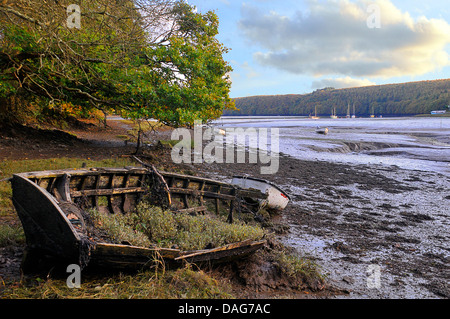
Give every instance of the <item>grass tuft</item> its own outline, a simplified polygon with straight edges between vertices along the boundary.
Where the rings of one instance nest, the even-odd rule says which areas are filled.
[[[128,241],[133,245],[147,247],[153,244],[163,247],[170,247],[175,246],[183,250],[192,250],[203,249],[206,247],[219,247],[231,243],[251,239],[255,240],[260,239],[264,236],[264,230],[257,226],[252,226],[241,223],[236,223],[230,224],[217,218],[205,215],[193,216],[188,214],[180,213],[175,214],[170,211],[164,211],[159,207],[151,206],[147,203],[141,202],[138,206],[135,214],[103,214],[91,209],[90,213],[98,227],[104,230],[108,234],[110,239],[117,243],[124,241]]]
[[[24,244],[25,242],[25,237],[22,226],[4,224],[0,224],[0,247],[4,247],[12,245],[17,245]]]
[[[145,271],[134,274],[119,273],[110,277],[82,277],[81,288],[68,288],[65,279],[48,279],[34,278],[26,282],[19,282],[8,284],[3,291],[3,296],[8,296],[9,299],[178,299],[182,298],[193,299],[233,299],[232,290],[227,282],[215,279],[200,270],[195,270],[189,266],[175,270],[170,270],[163,272]]]

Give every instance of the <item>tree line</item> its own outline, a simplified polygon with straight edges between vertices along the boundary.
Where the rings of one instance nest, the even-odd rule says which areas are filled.
[[[352,116],[354,108],[356,116],[364,117],[373,115],[378,116],[402,116],[422,114],[429,114],[432,110],[445,110],[450,103],[450,79],[414,82],[398,84],[379,85],[355,88],[341,89],[328,88],[320,89],[308,94],[273,95],[244,97],[235,99],[236,110],[224,112],[224,115],[269,115],[302,116],[314,115],[317,111],[317,116],[330,116],[335,110],[337,116],[346,116],[349,108]]]

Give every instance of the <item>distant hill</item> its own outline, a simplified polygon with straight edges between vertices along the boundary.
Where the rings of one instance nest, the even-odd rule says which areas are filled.
[[[237,98],[235,100],[238,111],[226,111],[223,115],[292,115],[303,116],[314,115],[317,106],[317,116],[329,116],[335,107],[337,116],[346,116],[349,104],[352,115],[354,104],[356,116],[370,116],[372,112],[376,115],[391,116],[401,116],[421,114],[428,114],[433,110],[441,110],[450,104],[450,79],[444,79],[436,80],[372,86],[342,89],[327,88],[317,90],[309,94],[301,94],[256,96]]]

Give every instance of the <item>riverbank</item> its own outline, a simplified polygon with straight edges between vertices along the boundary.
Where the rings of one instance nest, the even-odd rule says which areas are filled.
[[[72,291],[65,286],[65,282],[47,275],[47,280],[35,279],[24,279],[20,271],[20,264],[25,246],[25,238],[20,230],[21,226],[10,201],[11,190],[5,179],[0,186],[0,239],[4,238],[6,242],[0,246],[0,298],[45,298],[50,294],[56,298],[122,298],[129,292],[131,298],[218,298],[323,298],[340,292],[324,284],[313,263],[305,259],[295,259],[290,257],[292,250],[282,245],[279,240],[269,235],[266,247],[246,260],[238,261],[218,267],[194,271],[188,268],[177,271],[167,271],[139,274],[135,277],[127,276],[127,285],[122,285],[124,276],[116,275],[90,278],[84,275],[83,291]],[[122,138],[130,128],[124,121],[111,121],[107,130],[92,126],[67,132],[59,131],[36,131],[30,128],[10,127],[1,131],[0,148],[0,179],[8,178],[15,172],[69,168],[108,166],[139,166],[130,156],[135,150],[135,145],[124,142]],[[158,131],[146,136],[151,139],[145,141],[153,145],[141,148],[139,155],[144,160],[155,165],[158,169],[194,175],[200,173],[195,166],[182,164],[174,164],[170,157],[170,149],[156,142],[161,139],[168,139],[169,132]],[[156,276],[152,284],[136,294],[136,289],[144,284],[140,278],[148,281],[151,276]],[[9,230],[9,234],[3,234],[4,229]],[[103,286],[110,288],[103,290]]]
[[[331,120],[327,119],[312,120],[303,119],[281,120],[275,118],[249,119],[244,123],[222,120],[223,127],[245,127],[280,128],[280,151],[286,153],[280,157],[278,173],[262,176],[256,164],[229,164],[211,165],[207,171],[217,171],[219,175],[247,175],[267,179],[281,186],[290,196],[292,200],[282,215],[284,220],[290,227],[290,232],[283,238],[285,243],[303,253],[309,254],[327,271],[329,282],[350,293],[343,298],[449,298],[450,266],[450,250],[447,243],[450,238],[450,219],[449,128],[449,122],[445,120],[404,118]],[[318,125],[329,128],[330,133],[325,137],[314,132]]]
[[[323,161],[304,161],[283,155],[280,159],[280,171],[274,175],[261,176],[255,164],[232,164],[210,165],[204,173],[216,172],[217,176],[244,175],[262,177],[277,184],[287,191],[292,200],[282,214],[281,219],[290,226],[290,230],[283,238],[284,243],[313,258],[324,268],[329,283],[349,293],[338,298],[406,298],[411,299],[434,298],[450,298],[450,291],[448,285],[450,277],[448,241],[450,237],[450,217],[448,208],[450,203],[449,178],[439,173],[405,170],[396,167],[335,164]],[[371,273],[375,269],[380,271],[376,274]]]
[[[317,294],[303,294],[303,298],[449,298],[449,250],[448,246],[450,218],[447,207],[450,201],[449,178],[439,173],[404,169],[391,165],[353,165],[314,160],[302,160],[285,155],[281,155],[278,173],[271,175],[261,175],[260,166],[252,163],[234,164],[185,164],[175,165],[168,156],[167,148],[147,154],[145,160],[167,171],[176,169],[187,174],[197,174],[215,179],[228,180],[234,175],[247,175],[266,179],[277,184],[287,191],[292,200],[281,214],[273,217],[272,223],[281,230],[277,236],[282,242],[314,260],[327,275],[327,283],[333,288]],[[46,145],[41,142],[40,147],[33,149],[31,141],[2,139],[0,154],[6,158],[43,158],[53,156],[79,156],[87,159],[114,158],[134,152],[134,146],[125,144],[119,137],[124,128],[117,122],[111,122],[110,128],[100,134],[94,134],[97,128],[91,127],[89,136],[97,135],[96,143],[70,140],[71,146],[57,138]],[[158,132],[154,139],[170,139],[170,132]],[[242,276],[248,276],[252,269],[242,270]],[[254,291],[242,291],[243,295],[251,296]],[[287,293],[283,296],[300,297],[299,295]],[[261,296],[270,296],[269,289]],[[266,283],[258,282],[261,288]]]

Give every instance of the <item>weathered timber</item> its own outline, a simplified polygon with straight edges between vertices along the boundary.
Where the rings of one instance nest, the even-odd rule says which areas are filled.
[[[233,207],[243,198],[264,199],[268,196],[256,190],[242,189],[233,185],[211,179],[165,172],[159,172],[154,168],[127,167],[125,168],[96,168],[76,170],[57,170],[14,174],[11,180],[13,191],[13,202],[23,226],[27,242],[27,251],[38,251],[66,261],[80,264],[83,268],[89,264],[100,266],[123,268],[144,267],[160,260],[176,265],[188,262],[219,262],[247,255],[260,248],[265,241],[246,241],[227,245],[223,247],[187,252],[174,249],[154,247],[140,247],[104,242],[98,237],[90,237],[84,218],[88,218],[87,209],[94,208],[111,214],[124,213],[132,213],[140,200],[146,196],[158,195],[168,199],[170,205],[172,198],[181,200],[182,207],[171,206],[176,213],[205,213],[207,209],[206,200],[229,202],[230,206],[228,220],[232,222]]]

